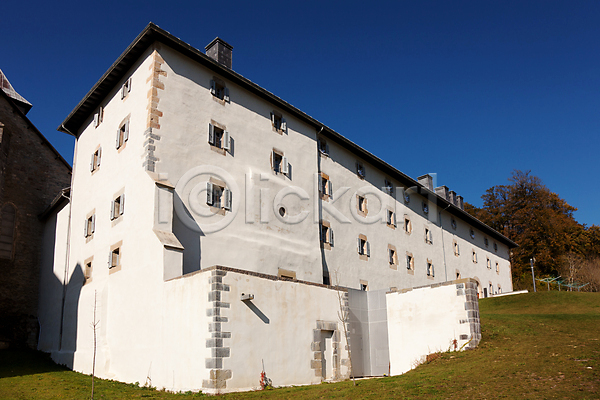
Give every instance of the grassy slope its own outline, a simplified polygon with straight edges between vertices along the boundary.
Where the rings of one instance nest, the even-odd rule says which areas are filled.
[[[487,398],[571,398],[594,399],[600,398],[600,293],[541,292],[541,293],[480,300],[483,340],[476,350],[458,353],[449,353],[402,376],[358,381],[355,387],[349,382],[280,389],[261,392],[230,394],[223,397],[234,399],[257,398],[285,398],[296,397],[305,399],[336,398],[428,398],[482,399]],[[76,399],[89,398],[91,377],[64,370],[36,353],[0,351],[0,399]],[[176,395],[109,381],[96,380],[96,399],[154,398],[175,399],[197,398],[202,395]]]

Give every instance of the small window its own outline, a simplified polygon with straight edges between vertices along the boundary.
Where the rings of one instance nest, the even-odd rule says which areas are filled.
[[[484,243],[487,248],[489,246],[489,242],[487,237],[484,238]]]
[[[100,146],[99,148],[97,148],[95,152],[92,154],[90,167],[90,171],[93,172],[99,169],[101,161],[102,149]]]
[[[488,269],[491,269],[491,262],[488,256],[486,259],[486,264]]]
[[[87,262],[86,261],[84,272],[84,278],[86,283],[90,281],[92,276],[92,262],[91,260]]]
[[[434,268],[433,264],[431,260],[427,260],[427,276],[430,277],[434,277]]]
[[[395,228],[396,226],[396,222],[395,213],[391,210],[388,209],[387,212],[387,218],[386,220],[387,226]]]
[[[425,228],[425,242],[428,244],[433,244],[432,235],[431,229]]]
[[[477,263],[478,262],[477,259],[477,254],[475,250],[473,250],[472,253],[472,259],[473,263]]]
[[[124,194],[121,194],[121,195],[115,198],[111,203],[111,211],[110,216],[111,220],[114,220],[120,217],[124,212]]]
[[[368,291],[368,283],[364,281],[361,281],[360,286],[360,290],[363,291]]]
[[[404,221],[404,229],[407,234],[410,234],[412,231],[412,225],[411,221],[408,216],[405,216]]]
[[[489,286],[489,294],[490,296],[494,294],[493,291],[493,285],[490,281]]]
[[[210,90],[212,95],[216,98],[220,100],[224,100],[225,102],[229,102],[229,89],[225,86],[224,82],[218,79],[213,79],[210,83]]]
[[[207,184],[207,204],[214,207],[219,208],[230,211],[232,202],[232,194],[230,190],[224,186],[209,181]]]
[[[455,256],[459,256],[460,254],[459,248],[459,244],[455,241],[453,243],[454,250],[454,254]]]
[[[497,261],[495,264],[496,269],[496,273],[499,274],[500,271],[499,264]]]
[[[275,112],[271,112],[271,119],[272,125],[275,130],[280,133],[284,133],[287,129],[287,125],[286,121],[282,116],[280,113]]]
[[[357,203],[358,213],[363,216],[366,216],[368,212],[367,205],[367,200],[365,196],[357,195]]]
[[[328,225],[324,223],[321,223],[320,228],[320,239],[321,243],[328,244],[329,246],[333,246],[333,232],[332,228]]]
[[[389,262],[390,265],[397,265],[397,255],[396,250],[392,249],[393,248],[388,248],[388,252]]]
[[[328,198],[332,196],[333,194],[332,188],[332,184],[330,180],[328,175],[321,173],[319,177],[319,191],[322,197]]]
[[[128,96],[128,95],[131,91],[132,82],[132,78],[131,77],[127,79],[122,86],[121,91],[121,98],[122,100]]]
[[[410,195],[406,190],[404,193],[404,202],[407,204],[411,203],[410,202]]]
[[[496,244],[495,241],[493,247],[494,245],[494,251],[497,252],[498,248],[497,242]]]
[[[116,142],[116,149],[119,149],[123,147],[128,139],[129,131],[129,121],[127,118],[121,125],[117,133]]]
[[[429,212],[429,207],[427,203],[428,202],[422,202],[422,207],[423,213],[427,215]]]
[[[318,149],[321,154],[328,155],[329,153],[329,147],[325,139],[321,138],[319,138],[317,142],[318,142]]]
[[[361,162],[357,161],[356,163],[356,167],[357,175],[362,179],[364,179],[366,175],[364,166]]]
[[[414,258],[411,254],[407,254],[406,259],[406,264],[407,270],[414,271]]]
[[[499,284],[497,285],[498,289],[498,293],[502,293],[501,285]]]
[[[296,272],[294,271],[287,270],[280,268],[278,268],[278,277],[283,278],[295,280],[296,278]]]
[[[394,188],[392,182],[386,179],[384,181],[384,185],[383,190],[384,192],[391,196],[393,196],[394,192]]]
[[[461,274],[459,270],[456,270],[456,279],[461,279]]]
[[[471,227],[470,232],[470,236],[473,240],[475,237],[475,233],[473,229]]]
[[[273,150],[272,155],[272,167],[273,171],[277,174],[282,174],[287,175],[289,172],[289,163],[287,157],[283,155],[280,151]]]
[[[120,265],[120,255],[121,257],[120,251],[120,247],[115,247],[109,254],[109,269],[112,268],[119,267]]]
[[[358,254],[360,255],[364,255],[368,257],[370,257],[370,245],[368,241],[367,242],[366,237],[359,237],[358,240]]]
[[[95,231],[95,214],[90,215],[85,221],[84,228],[84,237],[87,238],[92,236]]]
[[[221,128],[209,123],[209,127],[208,142],[211,146],[228,151],[231,151],[231,140],[229,132]]]
[[[451,220],[451,225],[452,229],[456,230],[457,226],[456,220],[453,217]]]
[[[96,129],[101,123],[102,123],[103,119],[104,110],[103,107],[99,107],[99,111],[98,112],[94,114],[93,124]]]

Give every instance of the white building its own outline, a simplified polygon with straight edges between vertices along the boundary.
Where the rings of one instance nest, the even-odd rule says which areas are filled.
[[[385,302],[408,288],[439,286],[438,295],[427,295],[438,307],[430,312],[450,315],[455,324],[443,324],[460,344],[476,345],[480,337],[475,287],[481,296],[512,290],[509,251],[516,244],[463,211],[462,198],[444,187],[434,188],[429,174],[414,180],[231,69],[232,47],[217,37],[207,48],[206,55],[150,23],[67,117],[59,129],[76,137],[70,204],[57,206],[47,225],[48,237],[42,272],[40,349],[51,352],[55,360],[79,371],[91,373],[94,331],[90,328],[95,302],[98,338],[96,372],[103,377],[181,390],[229,391],[256,387],[263,366],[275,385],[307,384],[349,376],[349,360],[340,310],[349,313],[351,348],[360,343],[365,351],[353,350],[354,374],[371,375],[406,371],[396,360],[402,352],[389,353],[388,335],[402,334],[393,328],[405,316],[398,307],[386,310]],[[446,297],[451,291],[461,304],[455,311]],[[377,336],[378,357],[370,357]],[[444,289],[456,283],[457,291]]]

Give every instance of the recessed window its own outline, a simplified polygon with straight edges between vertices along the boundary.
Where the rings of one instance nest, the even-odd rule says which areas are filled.
[[[329,245],[329,247],[333,246],[333,231],[328,222],[323,221],[320,226],[320,239],[321,243],[328,245]]]
[[[365,236],[361,235],[358,239],[358,254],[362,256],[370,257],[370,245]]]
[[[278,269],[278,277],[283,278],[296,280],[296,272],[279,268]]]
[[[499,274],[500,271],[499,264],[497,261],[495,264],[496,269],[496,273]]]
[[[109,255],[109,269],[112,268],[119,267],[120,265],[120,260],[121,254],[120,247],[117,247],[112,250],[111,251]]]
[[[279,208],[279,214],[282,218],[283,217],[286,215],[286,211],[285,206],[284,208],[283,206]]]
[[[496,244],[495,241],[493,247],[494,245],[494,251],[497,252],[498,248],[497,242]]]
[[[430,277],[434,277],[434,268],[433,264],[431,260],[427,260],[427,276]]]
[[[384,192],[391,196],[393,196],[394,192],[394,188],[392,182],[386,179],[384,181],[384,186],[383,188]]]
[[[95,128],[96,128],[102,123],[103,119],[104,110],[103,107],[99,107],[99,108],[98,112],[94,114],[93,124]]]
[[[127,97],[130,92],[131,92],[132,83],[132,79],[131,77],[127,79],[122,86],[121,91],[121,98],[122,100]]]
[[[451,220],[451,225],[452,229],[456,230],[457,226],[456,220],[453,217]]]
[[[411,203],[410,202],[410,195],[406,190],[404,193],[404,202],[407,204]]]
[[[471,227],[470,232],[470,236],[473,240],[475,237],[475,233],[473,229]]]
[[[224,184],[219,184],[208,181],[207,184],[207,204],[214,207],[219,208],[230,211],[232,202],[232,194],[230,190],[226,188]]]
[[[117,133],[116,144],[116,149],[119,149],[123,147],[128,139],[129,131],[129,119],[126,119],[126,120],[122,122]]]
[[[283,155],[283,153],[273,149],[272,156],[272,167],[273,171],[277,174],[282,174],[287,175],[289,172],[289,163],[287,157]]]
[[[486,264],[488,269],[491,269],[491,262],[488,256],[486,259]]]
[[[276,112],[271,112],[271,120],[272,126],[276,131],[280,133],[284,133],[287,129],[287,125],[286,121],[280,113]]]
[[[229,102],[229,90],[225,85],[225,84],[222,80],[218,79],[213,79],[210,83],[210,90],[212,95],[216,98],[220,100],[224,100],[225,102]]]
[[[412,271],[414,271],[414,258],[411,254],[407,254],[406,259],[406,264],[407,270]]]
[[[329,153],[329,147],[325,139],[321,138],[317,139],[318,149],[321,154],[328,155]]]
[[[359,215],[364,216],[366,216],[368,212],[367,205],[367,201],[366,197],[361,195],[357,195],[357,207]]]
[[[388,248],[388,252],[389,264],[394,266],[397,265],[398,261],[397,258],[397,254],[396,250],[392,248]]]
[[[90,261],[86,261],[84,269],[84,275],[85,283],[89,282],[91,280],[92,276],[92,260],[88,260]]]
[[[461,274],[459,270],[456,270],[456,279],[460,279],[461,278]]]
[[[231,151],[231,138],[229,132],[211,123],[209,123],[208,143],[216,148],[225,150],[226,151]]]
[[[362,179],[364,179],[366,175],[364,166],[361,162],[357,161],[356,164],[356,171],[358,176]]]
[[[96,151],[92,154],[90,166],[90,172],[94,172],[99,169],[101,161],[102,150],[101,146],[95,150]]]
[[[86,218],[84,226],[84,237],[87,238],[92,236],[95,231],[95,214],[93,214]]]
[[[412,231],[412,225],[411,221],[409,217],[405,215],[404,220],[404,229],[407,234],[410,234]]]
[[[498,291],[498,293],[502,293],[501,285],[499,284],[497,285]]]
[[[364,281],[361,281],[360,284],[360,290],[363,291],[368,291],[368,283]]]
[[[121,195],[115,198],[111,203],[111,211],[110,216],[111,220],[114,220],[120,217],[124,212],[124,194],[121,194]]]
[[[489,242],[487,237],[484,238],[484,243],[487,248],[489,246]]]
[[[460,254],[459,248],[459,244],[455,241],[453,242],[454,254],[455,256],[459,256]]]
[[[429,212],[429,207],[427,203],[428,202],[422,202],[422,209],[424,214],[428,214]]]
[[[386,213],[387,214],[386,221],[387,226],[394,228],[396,227],[396,222],[395,213],[391,210],[388,209]]]
[[[330,198],[333,194],[332,188],[332,184],[330,180],[328,175],[321,173],[319,176],[319,191],[321,195],[321,198],[325,199],[326,198]]]
[[[425,228],[425,242],[428,244],[433,244],[432,235],[431,229]]]
[[[472,253],[472,259],[473,263],[477,263],[478,262],[477,259],[477,254],[475,250],[473,250]]]

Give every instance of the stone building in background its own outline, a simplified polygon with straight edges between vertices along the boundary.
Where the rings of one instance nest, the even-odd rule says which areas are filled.
[[[0,69],[0,163],[0,347],[28,344],[31,348],[36,346],[38,329],[37,314],[39,278],[39,271],[44,223],[38,218],[62,189],[70,185],[71,167],[25,115],[33,105],[15,91]]]

